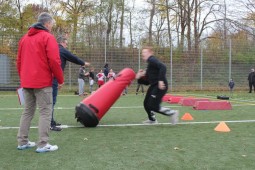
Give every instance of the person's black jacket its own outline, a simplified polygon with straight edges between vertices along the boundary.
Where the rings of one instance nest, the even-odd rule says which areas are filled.
[[[85,65],[84,61],[79,58],[73,54],[65,48],[60,44],[59,45],[59,49],[61,61],[61,65],[63,72],[66,65],[66,61],[68,61],[82,66]]]
[[[251,72],[251,74],[250,72],[248,76],[248,80],[250,83],[254,83],[255,81],[255,72]]]
[[[160,81],[163,81],[167,87],[168,82],[167,84],[166,73],[166,66],[156,58],[154,56],[150,56],[147,61],[148,63],[147,69],[146,72],[146,77],[147,77],[150,84],[153,85],[157,84],[159,80]]]

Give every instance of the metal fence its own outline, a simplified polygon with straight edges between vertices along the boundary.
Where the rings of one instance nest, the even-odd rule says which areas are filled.
[[[189,51],[183,50],[181,51],[174,46],[163,47],[155,46],[155,54],[167,67],[167,77],[169,84],[169,91],[198,90],[228,90],[228,81],[232,77],[236,84],[235,88],[243,90],[248,88],[247,77],[249,73],[250,69],[254,67],[255,50],[253,44],[246,45],[237,39],[229,41],[229,42],[227,47],[218,46],[218,48],[209,48],[206,41],[201,42],[200,46],[201,48],[197,51]],[[103,37],[100,43],[88,44],[85,37],[82,41],[78,42],[71,47],[70,51],[86,61],[91,63],[95,69],[95,73],[99,72],[107,62],[116,74],[117,73],[124,68],[128,67],[133,69],[135,72],[140,68],[145,68],[146,64],[141,59],[141,47],[122,47],[124,48],[115,47],[111,45],[107,47]],[[2,36],[0,38],[0,90],[12,90],[19,86],[19,79],[17,73],[15,64],[17,49],[17,44],[20,36]],[[65,69],[65,88],[69,90],[77,90],[77,81],[79,66],[72,63],[68,63]],[[134,91],[137,82],[135,80],[129,88],[130,91]],[[88,86],[88,82],[84,84]],[[87,86],[85,90],[89,90]]]

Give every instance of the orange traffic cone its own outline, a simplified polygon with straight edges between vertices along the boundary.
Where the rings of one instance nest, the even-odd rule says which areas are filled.
[[[186,113],[182,116],[181,120],[193,120],[193,118],[191,114],[190,113]]]
[[[214,130],[220,132],[230,132],[231,131],[228,126],[227,126],[225,122],[220,122],[215,128]]]

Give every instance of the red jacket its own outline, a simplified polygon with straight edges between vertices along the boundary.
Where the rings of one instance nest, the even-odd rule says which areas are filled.
[[[42,25],[38,23],[33,26],[29,29],[28,33],[24,35],[21,39],[19,43],[17,59],[17,68],[20,78],[21,87],[26,88],[38,88],[51,87],[53,78],[55,76],[59,84],[62,84],[64,80],[63,73],[61,66],[61,62],[59,54],[59,50],[58,45],[54,36]]]

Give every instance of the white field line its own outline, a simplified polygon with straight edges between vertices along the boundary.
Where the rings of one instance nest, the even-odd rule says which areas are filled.
[[[111,109],[131,109],[136,108],[140,109],[138,108],[143,108],[143,106],[125,106],[123,107],[111,107]],[[56,107],[53,109],[60,110],[75,110],[75,107]],[[231,106],[235,107],[250,106],[251,106],[255,105],[255,102],[254,104],[250,103],[245,103],[247,104],[235,104]],[[183,107],[193,107],[191,106],[172,105],[164,105],[164,107],[172,108]],[[25,108],[0,108],[0,112],[2,109],[3,111],[6,110],[22,110]]]
[[[120,124],[104,125],[99,125],[96,127],[124,127],[141,126],[152,126],[167,125],[171,125],[171,123],[158,123],[156,124],[151,125],[147,124]],[[206,122],[181,122],[177,124],[180,125],[185,125],[202,124],[214,124],[222,122],[222,121],[208,121]],[[226,123],[251,123],[255,122],[255,120],[233,120],[235,121],[228,120],[230,121],[224,121]],[[85,127],[81,125],[79,126],[72,126],[66,125],[62,125],[58,127],[65,128],[83,128]],[[20,127],[6,127],[0,126],[0,130],[14,129],[18,129]],[[29,128],[36,129],[39,127],[35,126],[33,126]]]

